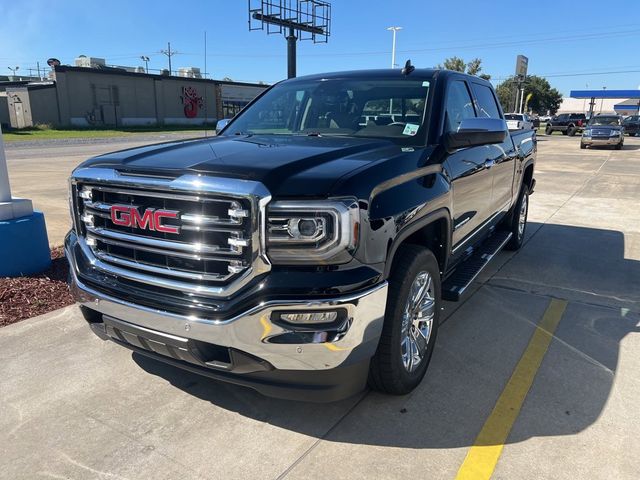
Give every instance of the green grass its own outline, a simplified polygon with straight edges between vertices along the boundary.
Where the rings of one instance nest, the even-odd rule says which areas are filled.
[[[168,127],[135,127],[111,129],[56,129],[45,126],[38,126],[30,128],[3,132],[3,138],[5,142],[56,139],[81,138],[99,138],[124,137],[144,133],[177,132],[189,132],[204,131],[205,128],[200,126],[188,126],[182,127],[178,126]],[[205,130],[214,131],[214,127],[209,126]]]

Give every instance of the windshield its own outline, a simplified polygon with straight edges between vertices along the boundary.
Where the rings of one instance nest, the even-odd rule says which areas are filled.
[[[513,114],[505,114],[505,119],[508,120],[523,120],[523,115]]]
[[[360,79],[336,79],[284,82],[275,86],[240,114],[224,131],[224,135],[259,134],[280,135],[345,136],[387,138],[410,144],[418,142],[418,134],[424,130],[425,107],[431,82],[421,79],[373,80]]]
[[[598,116],[593,118],[592,118],[589,124],[592,125],[598,125],[619,126],[621,123],[619,117],[615,116]]]

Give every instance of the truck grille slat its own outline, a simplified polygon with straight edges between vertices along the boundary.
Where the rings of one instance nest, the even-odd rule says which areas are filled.
[[[194,253],[208,253],[225,254],[237,256],[242,255],[242,247],[232,245],[228,243],[227,247],[220,245],[205,245],[198,243],[185,243],[165,240],[147,237],[135,234],[129,234],[98,227],[94,227],[86,226],[87,232],[97,237],[101,237],[128,242],[132,244],[137,244],[155,247],[171,251],[176,251]],[[233,237],[228,237],[229,241]]]
[[[215,274],[205,274],[192,271],[179,270],[166,267],[160,267],[138,261],[131,261],[121,257],[99,252],[95,255],[100,259],[109,263],[153,273],[191,280],[201,280],[205,281],[209,280],[218,281],[224,280],[233,274],[229,273],[227,275]]]

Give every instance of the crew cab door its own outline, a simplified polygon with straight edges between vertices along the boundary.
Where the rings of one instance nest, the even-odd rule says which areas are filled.
[[[486,164],[486,150],[484,146],[459,149],[449,155],[445,165],[452,184],[452,204],[453,227],[452,240],[455,260],[456,247],[460,248],[467,238],[476,233],[490,215],[492,190],[492,173]],[[461,121],[466,118],[473,118],[477,116],[476,111],[470,90],[466,81],[461,78],[450,80],[445,96],[445,104],[444,133],[457,131]]]
[[[501,144],[488,145],[484,147],[485,163],[492,176],[492,182],[491,215],[505,213],[509,208],[514,197],[513,184],[515,178],[517,153],[510,133]],[[475,98],[478,117],[483,117],[501,119],[503,115],[498,102],[491,88],[481,83],[471,82],[472,89]]]

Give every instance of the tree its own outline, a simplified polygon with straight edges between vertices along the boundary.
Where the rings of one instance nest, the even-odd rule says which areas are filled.
[[[482,65],[481,67],[482,60],[478,58],[473,59],[467,63],[460,57],[454,56],[444,60],[443,64],[438,64],[435,68],[444,69],[466,73],[470,75],[478,76],[488,81],[491,77],[487,74],[479,74],[482,70]]]
[[[532,75],[527,77],[524,83],[524,99],[529,93],[533,94],[528,104],[528,110],[540,114],[546,114],[548,110],[552,115],[557,111],[562,101],[562,94],[556,89],[551,87],[548,81],[543,77]],[[515,104],[518,85],[516,77],[510,77],[499,84],[496,88],[496,92],[500,102],[506,111],[514,111],[520,106]]]

